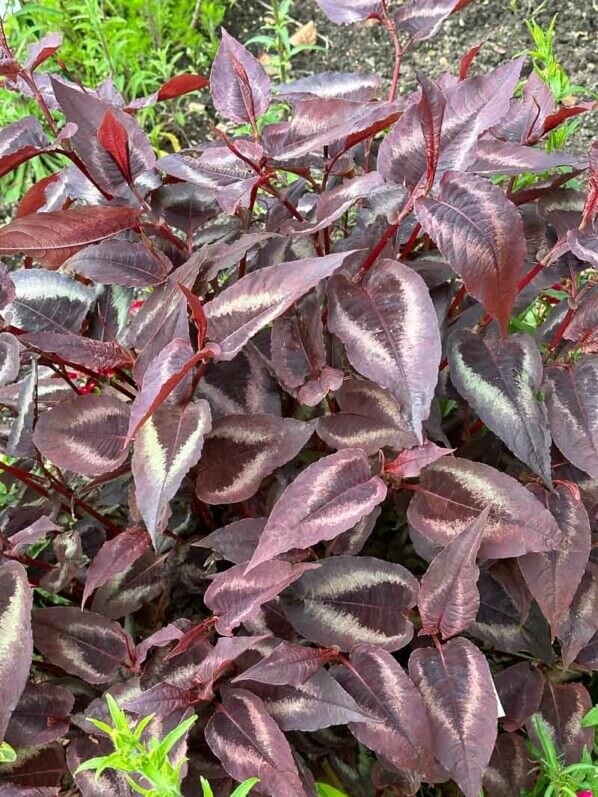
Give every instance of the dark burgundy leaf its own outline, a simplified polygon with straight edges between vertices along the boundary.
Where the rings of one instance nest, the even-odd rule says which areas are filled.
[[[137,696],[127,700],[123,707],[129,712],[141,715],[154,714],[162,719],[168,717],[174,712],[180,709],[185,710],[189,706],[191,699],[188,691],[167,683],[159,683]]]
[[[591,532],[589,518],[575,487],[569,484],[555,485],[554,492],[542,494],[542,490],[535,491],[551,512],[557,521],[561,532],[561,541],[556,549],[545,553],[531,553],[519,558],[519,567],[532,594],[550,625],[554,638],[566,616],[582,579],[591,550]]]
[[[381,513],[381,507],[377,507],[374,511],[357,523],[354,528],[340,535],[327,546],[327,551],[329,555],[356,555],[360,553],[374,530],[377,520]]]
[[[466,170],[475,157],[475,148],[480,135],[504,116],[508,109],[523,63],[523,59],[517,59],[500,66],[487,75],[473,77],[456,83],[443,91],[446,103],[440,138],[440,156],[436,173],[441,174],[450,169]],[[378,169],[386,179],[414,187],[426,172],[426,150],[424,134],[421,126],[419,106],[411,105],[382,143],[379,155]]]
[[[399,29],[406,32],[416,41],[424,40],[433,36],[438,30],[443,21],[455,11],[471,0],[454,0],[407,0],[397,11],[394,16],[395,21]]]
[[[2,561],[0,565],[0,638],[2,642],[0,649],[0,737],[3,738],[11,716],[27,683],[29,670],[31,664],[33,648],[31,625],[32,592],[29,585],[25,568],[17,561]]]
[[[112,769],[106,769],[98,776],[95,771],[90,770],[75,774],[80,765],[91,758],[109,755],[114,749],[110,741],[103,737],[96,738],[89,736],[73,739],[67,747],[67,762],[71,773],[77,786],[81,791],[82,797],[132,797],[135,793],[128,784],[125,774]]]
[[[488,521],[489,506],[470,525],[456,537],[433,559],[421,581],[418,606],[422,622],[421,634],[435,635],[440,633],[444,639],[455,636],[465,630],[475,620],[479,606],[479,594],[477,588],[479,570],[476,564],[476,559]]]
[[[503,558],[544,551],[558,547],[561,534],[557,522],[543,504],[513,478],[486,465],[455,457],[445,457],[424,469],[417,491],[409,504],[408,519],[413,528],[437,545],[445,546],[466,528],[487,505],[491,508],[480,551],[481,558]]]
[[[5,306],[3,313],[5,319],[11,318],[9,322],[27,332],[52,332],[63,333],[73,332],[78,333],[95,297],[94,290],[62,274],[50,272],[43,269],[28,269],[13,272],[11,276],[17,293],[12,302]]]
[[[338,556],[320,561],[317,572],[306,573],[282,596],[282,607],[287,618],[294,628],[308,640],[324,646],[337,646],[342,650],[348,650],[360,643],[374,644],[391,651],[404,647],[412,637],[413,629],[403,612],[417,603],[418,584],[415,578],[402,566],[371,557]]]
[[[81,207],[47,213],[38,213],[21,217],[0,228],[0,254],[15,255],[22,254],[30,256],[49,268],[57,268],[70,257],[85,246],[113,236],[138,225],[141,211],[128,207],[99,207]]]
[[[588,356],[580,359],[575,365],[569,366],[558,365],[550,367],[546,370],[546,397],[551,431],[555,443],[572,464],[588,473],[593,478],[598,478],[598,356]]]
[[[469,171],[485,176],[497,175],[514,176],[530,172],[543,172],[555,169],[562,166],[569,166],[583,169],[587,166],[584,160],[570,153],[558,151],[551,152],[517,144],[487,139],[483,139],[478,142],[475,152],[475,158],[468,168]]]
[[[283,145],[276,155],[276,160],[286,160],[304,157],[320,150],[325,146],[333,146],[343,152],[392,125],[400,117],[402,109],[401,104],[397,102],[362,103],[341,99],[317,99],[302,100],[296,103],[295,114],[289,126]]]
[[[21,164],[51,148],[50,142],[44,132],[40,122],[33,117],[27,117],[6,126],[0,132],[0,178],[16,169]]]
[[[361,21],[366,19],[371,15],[376,15],[380,12],[382,5],[381,0],[316,0],[317,3],[324,12],[331,20],[337,24],[350,23]]]
[[[503,727],[510,732],[520,729],[539,708],[544,688],[544,679],[540,670],[534,667],[527,662],[521,662],[506,668],[495,677],[496,687],[505,715],[502,721]]]
[[[472,643],[462,638],[456,638],[437,648],[418,649],[412,653],[409,663],[409,673],[421,692],[429,712],[435,753],[440,762],[450,773],[467,797],[479,797],[484,772],[490,761],[497,734],[497,702],[491,674],[486,659]]]
[[[245,276],[204,306],[208,324],[208,338],[221,346],[220,359],[231,360],[259,330],[272,322],[308,291],[339,268],[350,253],[334,254],[318,258],[310,258],[266,267]]]
[[[164,264],[167,259],[163,254],[159,257],[149,251],[145,244],[121,240],[108,240],[96,245],[88,247],[71,257],[64,265],[64,270],[77,273],[98,283],[122,285],[132,287],[145,287],[159,284],[166,279],[168,267]]]
[[[590,642],[598,629],[598,618],[595,608],[598,603],[598,565],[591,561],[587,564],[585,572],[568,612],[558,632],[558,637],[561,643],[561,654],[564,664],[568,665],[572,663],[585,645]]]
[[[202,459],[197,470],[196,492],[199,498],[209,504],[235,503],[248,499],[258,490],[263,479],[276,469],[295,457],[313,434],[314,424],[287,418],[283,419],[268,415],[230,415],[214,422],[211,434],[206,438]]]
[[[112,195],[126,196],[130,193],[119,167],[111,155],[98,141],[98,131],[108,110],[128,135],[129,160],[131,174],[134,179],[155,166],[155,157],[150,142],[132,116],[93,95],[66,84],[57,78],[52,78],[52,85],[55,97],[68,122],[73,123],[77,126],[76,132],[70,136],[70,141],[75,151],[84,163],[94,180],[103,190]]]
[[[334,649],[323,649],[293,644],[283,641],[270,653],[259,662],[243,672],[233,680],[233,682],[250,681],[278,686],[292,685],[297,686],[303,684],[319,671],[326,662],[335,655]]]
[[[190,364],[196,364],[197,359],[188,338],[174,337],[157,356],[150,361],[143,375],[141,389],[131,406],[130,420],[125,444],[130,442],[142,426],[162,405],[171,406],[188,399],[191,389],[191,372]]]
[[[520,797],[521,793],[532,789],[536,778],[528,748],[523,737],[515,733],[503,733],[498,735],[496,745],[483,779],[484,793],[491,797]]]
[[[503,586],[491,576],[483,573],[478,582],[478,588],[480,595],[480,609],[475,623],[470,626],[469,633],[494,648],[511,654],[531,653],[534,657],[551,664],[554,660],[549,627],[536,604],[532,604],[527,618],[522,620],[519,606]]]
[[[136,491],[136,503],[155,545],[157,545],[157,537],[166,527],[170,514],[169,503],[176,494],[185,476],[200,458],[205,436],[211,429],[211,415],[208,403],[202,399],[180,406],[163,406],[144,422],[136,436],[132,461],[132,469]]]
[[[480,301],[490,315],[498,320],[505,336],[512,307],[518,291],[518,284],[522,276],[526,253],[523,225],[520,214],[501,189],[480,177],[450,170],[443,176],[437,198],[427,197],[416,200],[415,209],[416,215],[425,232],[429,234],[451,266],[462,277],[467,291]]]
[[[297,685],[274,685],[250,682],[246,685],[253,693],[263,700],[265,707],[283,731],[316,731],[334,726],[350,723],[361,723],[370,716],[369,712],[363,710],[356,702],[326,670],[321,670],[304,683]]]
[[[357,447],[362,449],[369,455],[374,455],[380,448],[387,447],[395,449],[409,448],[417,442],[415,437],[408,429],[408,423],[402,415],[399,403],[389,392],[380,387],[376,383],[363,380],[352,379],[344,382],[341,388],[335,394],[335,398],[342,412],[318,418],[317,433],[331,448],[342,449]]]
[[[563,757],[565,764],[577,763],[580,759],[584,747],[591,751],[594,733],[593,727],[581,728],[581,720],[592,707],[592,700],[584,685],[578,683],[554,684],[546,680],[539,713],[549,727],[550,731],[557,753]],[[530,737],[534,743],[538,744],[536,735],[533,727],[530,722],[527,728]]]
[[[271,358],[276,375],[285,389],[293,389],[301,387],[309,376],[317,376],[326,364],[326,351],[322,318],[321,300],[317,292],[310,292],[301,302],[296,305],[294,311],[276,320],[272,326],[271,341]]]
[[[205,731],[206,739],[211,750],[221,761],[226,771],[236,780],[242,781],[250,777],[260,777],[260,788],[274,797],[304,797],[305,793],[289,745],[277,724],[269,715],[262,700],[245,690],[231,689],[225,692],[222,703],[209,721]]]
[[[564,339],[575,342],[575,348],[581,348],[582,352],[593,353],[598,353],[598,288],[593,288],[580,300],[572,318],[564,333]]]
[[[96,590],[91,607],[93,611],[101,614],[110,619],[117,619],[133,613],[159,595],[165,589],[164,567],[165,555],[158,557],[148,550],[131,565],[121,572],[114,576],[107,582]]]
[[[246,414],[267,414],[277,416],[281,416],[281,400],[278,385],[272,375],[264,358],[250,342],[232,361],[209,364],[205,374],[198,384],[195,395],[209,401],[213,418],[220,418],[226,416]]]
[[[29,70],[32,72],[45,61],[49,58],[61,47],[63,40],[63,35],[59,32],[54,32],[46,35],[37,42],[29,46],[26,59],[23,65],[25,69]]]
[[[48,516],[42,516],[29,525],[10,536],[9,541],[13,551],[17,552],[21,549],[37,542],[44,537],[50,532],[59,531],[60,527],[55,524]]]
[[[245,575],[245,564],[237,565],[216,576],[204,594],[204,602],[218,618],[216,629],[223,635],[231,636],[234,628],[240,624],[255,617],[262,605],[280,594],[285,588],[298,579],[307,571],[320,568],[315,564],[302,563],[294,565],[280,561],[273,568],[268,562],[258,566],[249,574]]]
[[[0,333],[0,385],[2,386],[13,382],[18,378],[20,366],[20,348],[16,338],[11,333]]]
[[[384,388],[388,388],[401,406],[402,411],[418,441],[422,443],[422,423],[428,416],[438,376],[441,348],[436,314],[426,286],[422,278],[410,268],[396,261],[384,260],[372,268],[361,283],[357,284],[340,274],[331,279],[329,285],[329,329],[344,342],[351,364],[362,374]]]
[[[266,524],[267,518],[246,518],[233,522],[224,527],[213,532],[198,542],[193,544],[199,547],[211,549],[215,554],[235,564],[240,564],[248,561],[252,556],[257,546],[261,534]]]
[[[548,486],[552,485],[550,453],[551,440],[545,406],[537,398],[543,379],[542,358],[532,337],[525,333],[518,333],[503,340],[487,335],[483,338],[469,330],[463,330],[450,337],[448,355],[452,383],[484,422],[510,449],[518,457],[540,475]]]
[[[434,750],[432,740],[432,731],[427,709],[422,696],[411,680],[391,654],[381,648],[368,645],[357,645],[351,652],[350,661],[343,662],[344,666],[335,668],[334,673],[336,678],[355,700],[362,710],[373,717],[373,721],[360,721],[350,725],[351,732],[360,742],[376,752],[397,769],[418,772],[433,778]]]
[[[60,606],[33,610],[32,616],[33,636],[35,646],[47,659],[67,672],[78,677],[91,684],[102,684],[111,680],[119,668],[128,666],[134,645],[120,625],[96,613],[72,607]]]
[[[96,370],[111,369],[132,364],[131,355],[122,348],[117,342],[101,341],[73,334],[66,334],[47,330],[43,332],[31,333],[19,337],[21,343],[42,353],[58,355],[60,359],[70,364],[80,365]]]
[[[314,98],[335,98],[366,102],[375,98],[382,84],[381,77],[375,74],[331,72],[324,72],[298,79],[277,88],[277,96],[291,102],[303,99]]]
[[[137,644],[135,652],[135,662],[139,665],[144,663],[150,650],[156,647],[163,647],[167,645],[171,642],[180,640],[183,635],[182,631],[172,624],[168,624],[152,634],[141,642]]]
[[[14,788],[11,797],[16,797],[15,793],[21,797],[21,788],[27,794],[33,792],[32,797],[46,797],[48,791],[44,788],[30,789],[26,787],[57,787],[66,773],[66,766],[64,748],[60,743],[56,742],[46,746],[25,748],[18,751],[16,762],[9,764],[3,764],[0,770],[0,788],[6,788],[5,784],[11,784]]]
[[[312,234],[330,226],[353,206],[358,200],[368,197],[385,183],[382,177],[378,172],[374,171],[346,181],[337,187],[320,194],[316,208],[314,221],[288,227],[290,233]]]
[[[264,67],[252,54],[223,28],[221,28],[221,43],[212,67],[210,79],[210,86],[213,102],[218,112],[224,117],[240,124],[248,122],[255,126],[257,118],[268,110],[270,99],[270,81]]]
[[[116,575],[125,570],[142,555],[149,545],[149,537],[142,529],[132,528],[122,532],[114,539],[106,541],[95,556],[88,569],[81,603],[82,609],[87,600],[94,591]]]
[[[69,729],[70,716],[74,703],[74,696],[60,685],[28,683],[13,713],[6,732],[6,741],[15,747],[28,747],[47,744],[66,735]]]
[[[41,454],[59,467],[88,475],[99,475],[115,470],[125,461],[128,451],[124,448],[129,417],[128,406],[118,399],[108,394],[80,396],[61,403],[40,417],[34,432],[34,442]]]
[[[331,540],[351,528],[364,517],[372,512],[386,497],[386,486],[378,476],[372,476],[370,465],[366,456],[360,449],[347,449],[323,458],[309,466],[288,486],[271,512],[255,552],[249,564],[246,572],[294,548],[307,548],[325,540]]]
[[[404,450],[393,460],[385,465],[384,471],[403,478],[414,478],[419,476],[423,468],[433,463],[443,456],[447,456],[453,453],[455,449],[448,449],[440,447],[430,441],[426,441],[423,445]]]

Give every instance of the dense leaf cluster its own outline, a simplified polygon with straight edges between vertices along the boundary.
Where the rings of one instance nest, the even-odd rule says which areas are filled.
[[[132,717],[155,716],[144,732],[160,739],[195,712],[200,717],[176,751],[188,759],[187,793],[196,795],[201,774],[227,795],[235,782],[258,776],[257,792],[274,797],[313,797],[316,777],[359,797],[414,794],[422,784],[454,781],[467,797],[518,795],[534,778],[522,732],[539,711],[566,763],[576,760],[594,732],[579,723],[591,704],[587,674],[598,668],[598,564],[592,552],[592,532],[598,532],[598,144],[585,158],[541,146],[551,130],[592,104],[558,105],[543,79],[518,57],[485,74],[470,75],[478,46],[435,82],[419,74],[415,93],[395,99],[403,53],[431,35],[464,0],[408,0],[392,14],[383,0],[317,0],[334,23],[379,19],[396,45],[396,67],[387,99],[376,75],[328,73],[273,87],[261,64],[225,30],[209,81],[213,103],[225,122],[204,146],[157,159],[134,110],[208,85],[199,76],[176,77],[147,99],[126,107],[112,86],[96,92],[35,70],[59,44],[49,35],[19,64],[1,38],[0,71],[8,87],[38,99],[47,125],[28,117],[0,131],[0,175],[45,152],[60,153],[67,165],[25,193],[11,222],[0,229],[2,332],[0,336],[0,403],[4,406],[2,476],[19,502],[3,511],[0,538],[0,737],[17,750],[17,761],[0,767],[0,795],[54,795],[73,778],[84,797],[127,797],[133,792],[121,774],[105,769],[98,782],[81,762],[110,754],[109,741],[91,720],[107,720],[107,691]],[[265,127],[261,119],[273,101],[288,103],[288,118]],[[251,132],[232,135],[231,122]]]

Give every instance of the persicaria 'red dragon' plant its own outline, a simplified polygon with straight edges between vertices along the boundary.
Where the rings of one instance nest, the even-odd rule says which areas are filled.
[[[388,97],[377,75],[327,73],[273,88],[261,64],[225,30],[209,83],[214,105],[223,119],[254,133],[235,136],[218,127],[210,144],[156,160],[134,110],[208,85],[193,74],[174,78],[148,99],[127,106],[110,83],[95,91],[35,71],[57,48],[50,34],[20,64],[3,40],[0,67],[6,87],[37,99],[46,124],[27,117],[0,132],[0,175],[30,158],[57,152],[66,166],[29,189],[0,235],[1,272],[0,401],[4,408],[4,478],[19,503],[2,513],[0,573],[0,738],[16,750],[16,761],[0,765],[0,794],[54,794],[74,781],[84,796],[129,797],[132,787],[118,772],[104,769],[99,780],[80,764],[111,753],[109,741],[90,720],[107,721],[105,691],[133,718],[155,715],[143,732],[161,739],[195,712],[200,717],[172,754],[188,759],[184,789],[195,796],[204,775],[221,795],[246,778],[259,777],[256,793],[281,797],[313,797],[317,778],[352,795],[414,794],[422,784],[456,783],[466,797],[506,797],[534,783],[523,731],[533,734],[532,714],[541,715],[564,762],[576,762],[594,732],[579,723],[591,704],[588,673],[598,668],[598,565],[591,550],[598,517],[598,235],[598,145],[585,158],[542,147],[551,130],[593,104],[559,105],[540,76],[519,57],[485,74],[472,74],[477,46],[463,57],[455,74],[419,78],[416,92],[396,100],[403,54],[467,2],[410,0],[391,10],[384,0],[317,0],[334,23],[379,19],[395,45],[396,63]],[[261,119],[272,101],[289,104],[288,118],[267,126]]]

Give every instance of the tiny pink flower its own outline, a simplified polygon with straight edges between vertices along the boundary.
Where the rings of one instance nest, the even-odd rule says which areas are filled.
[[[593,797],[592,792],[593,791],[587,790],[582,790],[584,791],[580,791],[577,793],[577,797]]]

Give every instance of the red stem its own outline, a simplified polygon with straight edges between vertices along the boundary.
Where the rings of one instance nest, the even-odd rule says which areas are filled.
[[[394,101],[396,97],[401,68],[402,60],[404,53],[404,48],[401,47],[396,27],[392,18],[388,13],[386,1],[382,0],[382,20],[383,24],[390,36],[395,50],[395,61],[392,79],[388,97],[389,102]]]
[[[574,313],[574,308],[569,307],[565,315],[555,333],[551,341],[547,351],[547,355],[553,352],[562,340],[564,334],[570,323]]]
[[[453,316],[465,297],[467,292],[464,284],[461,287],[455,296],[448,310],[448,318],[451,318]]]
[[[420,232],[421,232],[421,224],[417,223],[412,232],[408,240],[403,248],[400,253],[400,258],[403,259],[407,258],[415,246]]]

